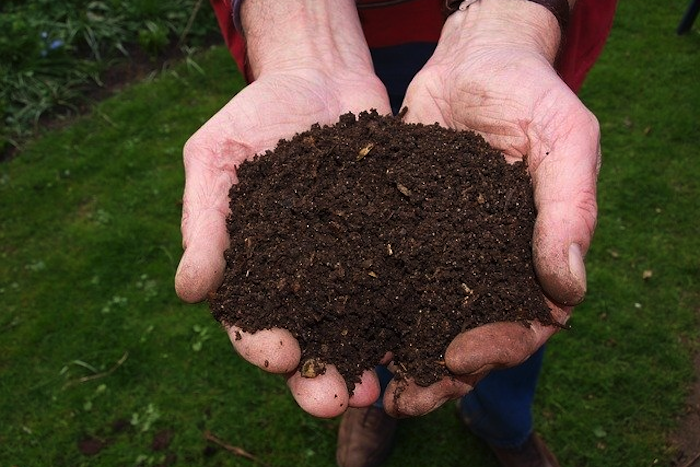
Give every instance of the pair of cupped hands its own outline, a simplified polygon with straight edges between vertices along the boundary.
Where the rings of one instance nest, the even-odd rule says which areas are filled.
[[[477,131],[511,161],[526,159],[533,184],[537,216],[532,242],[535,269],[555,319],[563,325],[569,318],[573,306],[582,300],[587,286],[583,258],[589,246],[596,221],[596,180],[600,161],[599,130],[597,121],[551,67],[556,51],[538,50],[523,43],[483,43],[456,30],[452,36],[445,30],[433,56],[412,81],[405,96],[406,121]],[[183,202],[182,230],[184,251],[175,279],[177,294],[187,302],[201,301],[221,284],[225,263],[223,255],[230,239],[226,229],[229,187],[237,181],[236,168],[245,160],[274,147],[280,138],[287,138],[316,124],[335,124],[341,114],[376,108],[381,115],[391,113],[387,92],[378,77],[359,66],[344,67],[343,56],[335,62],[316,65],[311,61],[283,62],[274,67],[258,66],[255,81],[233,98],[189,139],[184,150],[186,181]],[[445,364],[453,375],[425,388],[409,382],[396,398],[397,382],[390,382],[383,400],[386,412],[394,416],[417,416],[430,412],[446,402],[467,394],[490,370],[515,366],[527,359],[560,328],[532,322],[529,327],[516,323],[493,323],[459,334],[445,351]],[[351,396],[341,375],[330,365],[324,375],[306,379],[297,371],[301,354],[298,342],[283,328],[248,334],[233,327],[226,329],[237,352],[246,360],[268,372],[283,375],[296,402],[307,412],[318,417],[335,417],[349,408],[372,405],[381,394],[377,377],[373,370],[366,371]]]

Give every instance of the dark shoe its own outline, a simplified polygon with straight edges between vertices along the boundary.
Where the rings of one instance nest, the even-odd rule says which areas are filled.
[[[490,445],[489,446],[496,456],[502,467],[560,467],[560,465],[555,457],[548,448],[542,439],[533,432],[522,446],[514,448],[500,448]],[[461,407],[461,400],[457,400],[457,413],[461,421],[469,428],[470,424],[469,420],[463,413]]]
[[[341,467],[374,467],[380,465],[388,456],[393,446],[394,436],[398,421],[386,414],[382,408],[371,406],[364,408],[350,408],[343,415],[339,430],[336,456],[337,464]]]
[[[560,467],[560,465],[555,457],[548,448],[542,439],[533,432],[522,446],[515,448],[499,448],[490,446],[503,467]]]

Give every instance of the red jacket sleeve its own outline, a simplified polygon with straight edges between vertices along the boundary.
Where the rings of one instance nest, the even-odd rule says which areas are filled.
[[[237,32],[233,22],[233,17],[231,0],[209,0],[214,10],[216,17],[224,38],[225,43],[246,81],[250,83],[252,79],[247,63],[245,44],[243,37]]]
[[[557,69],[564,81],[577,93],[581,87],[587,74],[598,58],[603,48],[612,27],[617,1],[613,0],[579,0],[575,5],[561,54],[557,64]]]
[[[575,91],[579,90],[588,72],[597,59],[603,48],[612,26],[617,0],[579,0],[575,5],[557,65],[557,69],[564,81]],[[370,47],[382,47],[413,42],[438,42],[443,20],[441,12],[442,0],[414,0],[390,7],[364,8],[360,10],[360,18],[368,43]],[[210,0],[215,12],[227,46],[247,81],[251,81],[250,71],[247,66],[245,46],[244,40],[234,27],[230,0]],[[359,3],[372,3],[372,0],[363,0]]]

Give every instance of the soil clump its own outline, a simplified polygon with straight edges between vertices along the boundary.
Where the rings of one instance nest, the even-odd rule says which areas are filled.
[[[334,364],[352,390],[364,370],[373,368],[387,352],[392,352],[398,378],[410,378],[420,385],[430,385],[448,374],[443,353],[458,333],[490,322],[515,321],[527,326],[533,319],[550,326],[555,324],[534,273],[531,241],[536,214],[530,178],[523,162],[508,164],[502,154],[473,132],[459,132],[434,125],[406,124],[399,118],[365,111],[357,117],[346,113],[335,126],[314,127],[278,144],[277,148],[240,165],[237,184],[230,189],[231,214],[226,224],[231,237],[224,282],[209,299],[212,315],[223,324],[239,326],[248,333],[275,327],[288,329],[299,342],[303,353],[299,370],[309,377],[323,371],[326,364]]]

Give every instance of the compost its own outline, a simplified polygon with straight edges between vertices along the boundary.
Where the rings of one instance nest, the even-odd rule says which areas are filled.
[[[333,126],[316,125],[238,167],[238,183],[230,189],[230,214],[227,225],[231,238],[223,284],[209,299],[212,315],[224,325],[236,325],[249,332],[272,328],[286,328],[298,339],[303,353],[299,369],[313,377],[328,364],[336,365],[351,392],[363,371],[373,367],[390,351],[399,377],[426,386],[449,374],[444,363],[444,352],[458,333],[491,322],[516,321],[526,326],[535,319],[546,325],[555,325],[532,265],[532,235],[536,212],[526,162],[507,163],[503,155],[475,133],[446,129],[436,125],[407,124],[399,117],[379,115],[374,111],[342,116]]]

